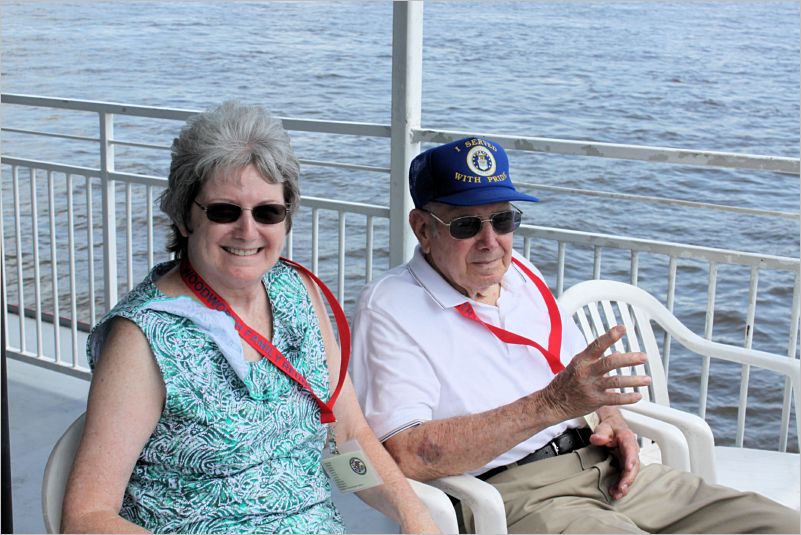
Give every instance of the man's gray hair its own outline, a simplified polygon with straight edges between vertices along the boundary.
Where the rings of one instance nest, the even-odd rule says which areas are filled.
[[[285,230],[290,231],[293,216],[299,203],[299,182],[300,166],[291,146],[290,139],[281,122],[260,106],[243,104],[237,101],[227,101],[216,108],[190,117],[173,143],[171,150],[172,157],[167,188],[160,197],[160,209],[170,217],[172,234],[166,249],[181,258],[186,252],[187,240],[179,231],[179,224],[190,231],[190,209],[204,183],[218,173],[231,173],[253,164],[268,183],[283,184],[284,201],[288,208]]]

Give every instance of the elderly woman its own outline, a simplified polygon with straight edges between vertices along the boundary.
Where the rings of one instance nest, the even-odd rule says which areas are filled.
[[[177,260],[156,266],[93,330],[87,346],[94,374],[88,400],[86,426],[64,499],[62,529],[67,532],[196,532],[337,533],[345,528],[331,498],[330,486],[320,462],[328,446],[325,412],[340,375],[340,352],[322,300],[309,278],[278,258],[299,199],[298,184],[299,166],[282,125],[262,109],[229,102],[209,112],[193,116],[173,143],[168,187],[161,198],[161,208],[173,220],[170,248]],[[330,438],[341,444],[356,438],[384,483],[359,492],[362,499],[398,520],[404,532],[437,531],[433,521],[398,469],[367,426],[348,378],[343,372],[344,386],[332,410],[337,423]],[[255,330],[262,342],[253,344]],[[242,325],[251,329],[240,337]],[[221,311],[223,301],[232,313]]]

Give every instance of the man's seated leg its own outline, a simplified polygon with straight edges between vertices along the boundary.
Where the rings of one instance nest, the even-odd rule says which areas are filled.
[[[630,533],[634,532],[719,533],[799,533],[799,513],[761,496],[705,483],[700,477],[656,464],[643,468],[627,496],[619,500],[611,500],[607,490],[617,481],[618,471],[616,461],[605,448],[587,447],[573,453],[516,467],[487,479],[500,491],[504,500],[510,533]],[[465,514],[466,525],[471,526],[473,518]]]
[[[588,447],[572,453],[515,467],[500,473],[487,480],[497,488],[502,495],[506,508],[509,533],[644,533],[641,529],[624,515],[614,511],[606,490],[615,480],[617,472],[613,465],[614,461],[604,448]],[[472,517],[466,512],[465,519],[467,527],[472,525]]]
[[[798,511],[793,510],[755,493],[747,493],[716,485],[709,485],[696,475],[675,470],[659,464],[653,464],[643,468],[627,496],[615,503],[615,508],[630,518],[646,531],[653,532],[686,533],[798,533],[801,529],[801,518]]]

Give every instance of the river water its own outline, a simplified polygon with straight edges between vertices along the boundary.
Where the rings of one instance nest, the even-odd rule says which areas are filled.
[[[647,2],[595,3],[577,2],[426,2],[424,13],[423,127],[792,157],[799,157],[799,4],[795,2]],[[35,2],[3,0],[0,15],[2,92],[202,110],[231,97],[261,104],[280,116],[389,124],[390,116],[392,6],[390,2]],[[527,223],[734,249],[798,258],[799,220],[758,217],[537,191],[537,184],[641,194],[793,212],[799,210],[799,177],[746,170],[711,169],[512,152],[512,176],[520,188],[541,198],[543,202],[525,207]],[[385,175],[306,166],[301,185],[305,194],[388,205]],[[755,348],[786,353],[792,277],[785,273],[762,274]],[[389,166],[388,142],[298,133],[292,137],[300,157]],[[724,303],[716,316],[716,339],[741,344],[748,270],[721,277],[717,294]],[[95,156],[66,141],[47,145],[3,133],[3,154],[97,166]],[[23,128],[59,121],[56,131],[81,134],[87,125],[57,112],[42,117],[4,106],[4,125]],[[731,399],[736,399],[737,370],[719,370],[713,386],[724,393],[712,411],[713,426],[730,436]],[[686,265],[680,273],[676,312],[706,299],[706,270]],[[164,176],[168,166],[167,153],[139,157],[121,150],[118,169]],[[750,395],[758,412],[762,397],[775,403],[777,384],[757,376]],[[176,125],[145,130],[143,141],[169,145]],[[666,283],[647,280],[653,269],[643,260],[642,284],[663,297]],[[696,331],[703,330],[703,317],[691,311],[688,322]],[[627,268],[628,259],[610,260],[609,272]],[[570,283],[588,276],[587,271],[572,266]],[[3,169],[4,204],[10,199],[8,173]],[[676,393],[679,403],[691,404],[679,381]],[[758,432],[754,443],[775,443]],[[688,375],[688,390],[698,389]]]

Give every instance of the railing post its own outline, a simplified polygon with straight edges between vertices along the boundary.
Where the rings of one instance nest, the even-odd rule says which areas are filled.
[[[115,164],[113,140],[113,114],[101,111],[99,115],[100,139],[100,157],[102,202],[104,286],[104,303],[108,311],[117,303],[117,255],[116,232],[116,205],[115,182],[109,178],[109,173],[114,170]],[[93,266],[88,266],[91,271]]]
[[[408,189],[408,170],[410,162],[419,151],[420,142],[413,142],[413,129],[420,127],[421,118],[422,72],[422,41],[423,1],[413,1],[393,2],[393,49],[391,137],[390,218],[390,266],[396,266],[408,260],[412,254],[415,242],[414,237],[408,225],[408,214],[413,206]]]

